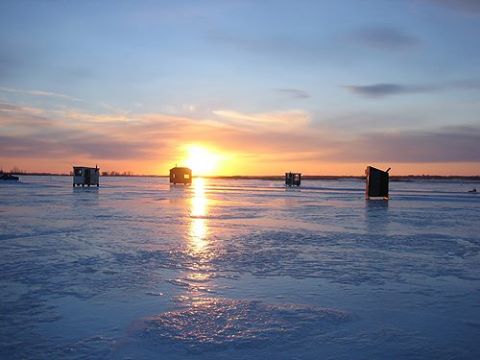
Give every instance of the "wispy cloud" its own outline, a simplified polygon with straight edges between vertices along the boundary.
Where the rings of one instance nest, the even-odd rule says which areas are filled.
[[[0,131],[4,125],[4,127],[8,126],[23,127],[28,128],[35,127],[41,125],[49,125],[53,123],[48,117],[44,116],[45,112],[43,109],[33,107],[21,106],[13,104],[4,103],[0,103]]]
[[[429,0],[430,2],[448,7],[457,10],[469,13],[473,13],[480,14],[480,1],[476,0]]]
[[[39,137],[15,135],[0,136],[0,152],[2,156],[13,157],[24,157],[29,159],[48,158],[54,157],[59,159],[73,157],[77,156],[103,160],[122,160],[141,159],[148,158],[150,153],[149,144],[141,141],[122,141],[102,136],[101,138],[87,135],[80,137],[73,132],[61,134],[66,138],[49,137],[45,136]]]
[[[480,90],[480,80],[478,79],[471,79],[467,80],[459,80],[450,82],[443,85],[443,88],[448,88],[466,90]],[[442,87],[442,84],[438,86]]]
[[[410,163],[435,162],[480,162],[480,154],[477,150],[480,142],[480,127],[469,127],[445,127],[430,131],[407,131],[379,133],[366,133],[349,142],[339,145],[335,154],[329,155],[334,159],[341,161],[368,161]]]
[[[476,126],[434,129],[429,131],[403,131],[376,133],[359,131],[346,137],[343,131],[330,127],[326,128],[310,121],[310,113],[298,110],[263,113],[244,113],[228,109],[216,111],[210,118],[199,119],[154,113],[148,114],[125,115],[127,120],[107,114],[93,114],[73,112],[60,113],[53,111],[28,109],[9,104],[2,104],[0,114],[0,158],[40,159],[54,163],[60,161],[64,163],[75,162],[80,159],[129,164],[141,163],[143,168],[150,166],[158,169],[159,164],[170,164],[179,158],[179,146],[190,143],[198,143],[215,147],[226,153],[232,153],[250,164],[263,162],[302,161],[312,164],[320,163],[385,162],[393,163],[452,162],[480,162],[480,154],[477,150],[480,139],[480,127]],[[33,126],[40,119],[45,122],[40,126]]]
[[[377,84],[363,85],[350,85],[345,87],[352,93],[366,97],[377,98],[401,94],[407,94],[423,92],[428,92],[433,90],[432,88],[423,86],[408,86],[399,84],[391,83],[375,83]]]
[[[367,27],[359,29],[351,33],[350,37],[352,41],[356,42],[369,47],[384,49],[394,49],[392,50],[408,48],[419,45],[421,42],[419,38],[393,27],[383,26],[378,26],[376,27]]]
[[[350,85],[344,87],[352,93],[365,97],[372,98],[380,98],[395,95],[410,94],[454,90],[480,90],[480,80],[460,80],[458,81],[452,81],[443,83],[431,84],[410,84],[412,85],[393,83],[378,83],[366,85]]]
[[[309,123],[310,119],[309,115],[307,112],[300,110],[294,110],[278,112],[260,113],[251,114],[243,113],[231,110],[216,110],[212,113],[221,119],[227,121],[230,123],[241,125],[245,128],[258,127],[267,127],[274,132],[290,130],[292,128],[302,128]]]
[[[311,96],[307,91],[298,89],[288,88],[280,88],[274,90],[279,93],[287,96],[294,99],[303,99],[310,98]]]
[[[36,90],[23,90],[11,88],[4,87],[0,87],[0,91],[10,93],[22,95],[42,97],[48,97],[67,100],[81,102],[82,100],[78,98],[71,96],[63,94],[52,92]]]

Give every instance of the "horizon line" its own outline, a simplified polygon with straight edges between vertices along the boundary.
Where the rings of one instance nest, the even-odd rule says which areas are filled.
[[[284,179],[284,175],[193,175],[193,178],[231,179],[248,179],[279,180]],[[449,175],[421,174],[409,174],[405,175],[390,175],[390,179],[407,178],[425,178],[440,179],[444,178],[446,179],[450,178],[463,179],[476,179],[480,180],[480,174],[476,175],[457,175],[453,174]],[[311,180],[322,179],[332,179],[351,178],[360,179],[365,178],[365,175],[308,175],[302,174],[302,178]],[[41,172],[4,172],[16,175],[33,176],[72,176],[71,174],[67,173]],[[117,174],[100,175],[103,177],[151,177],[168,178],[170,175],[146,174],[122,174]]]

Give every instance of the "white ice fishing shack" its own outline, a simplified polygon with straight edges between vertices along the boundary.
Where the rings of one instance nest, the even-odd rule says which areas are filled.
[[[73,187],[80,186],[84,187],[86,184],[89,188],[92,184],[93,185],[99,186],[99,169],[96,165],[96,168],[79,166],[73,166]]]

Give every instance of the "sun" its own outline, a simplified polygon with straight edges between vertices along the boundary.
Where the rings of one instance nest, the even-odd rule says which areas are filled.
[[[202,176],[212,175],[216,170],[218,166],[221,156],[208,148],[203,146],[197,145],[187,145],[186,148],[186,157],[185,162],[188,167],[192,169],[193,175],[204,175]]]

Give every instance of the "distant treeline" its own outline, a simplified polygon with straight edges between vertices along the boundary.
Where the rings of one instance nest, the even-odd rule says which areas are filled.
[[[7,173],[15,175],[34,176],[73,176],[73,172],[71,171],[68,173],[58,173],[38,172],[16,171],[8,171]],[[110,176],[115,177],[168,177],[168,175],[142,175],[134,174],[130,172],[120,172],[113,171],[109,172],[101,172],[101,176],[110,177]],[[0,173],[4,173],[1,169]]]
[[[101,174],[101,176],[136,176],[130,171],[122,171],[124,172],[113,171],[107,172],[109,171],[102,171]]]
[[[392,181],[434,180],[465,180],[480,181],[480,175],[476,176],[459,176],[453,175],[449,176],[433,175],[403,175],[401,176],[391,176],[388,178]],[[302,180],[333,180],[346,179],[361,180],[365,179],[365,176],[350,176],[346,175],[342,176],[318,175],[302,175]],[[236,179],[243,180],[241,179],[264,180],[285,180],[284,176],[278,176],[273,176],[206,176],[206,178],[227,179]]]
[[[480,181],[480,176],[459,176],[453,175],[449,176],[429,175],[409,175],[405,176],[390,176],[390,180],[393,181],[426,180],[465,180]]]
[[[73,176],[73,170],[68,173],[60,173],[38,172],[31,172],[21,169],[17,167],[13,167],[10,171],[5,171],[2,169],[0,169],[0,173],[6,173],[18,175],[45,176]],[[150,175],[136,175],[129,171],[125,171],[121,172],[117,171],[103,171],[100,176],[152,176]]]
[[[19,174],[24,174],[24,175],[28,174],[28,172],[19,168],[15,166],[9,171],[4,171],[3,168],[0,168],[0,173],[4,173]]]
[[[404,176],[390,176],[390,181],[407,181],[430,180],[459,180],[480,181],[480,175],[474,176],[459,176],[453,175],[449,176],[431,175],[406,175]],[[285,176],[275,175],[270,176],[202,176],[205,178],[219,179],[256,180],[273,180],[283,181]],[[339,176],[317,175],[302,175],[302,180],[337,180],[344,179],[361,180],[365,179],[365,176]],[[100,176],[111,177],[157,177],[161,178],[168,177],[168,175],[148,175],[134,174],[130,171],[125,171],[121,172],[117,171],[103,171]],[[66,173],[31,172],[29,172],[15,168],[8,172],[9,173],[18,175],[35,176],[72,176],[74,172]],[[0,170],[0,174],[4,171]]]

